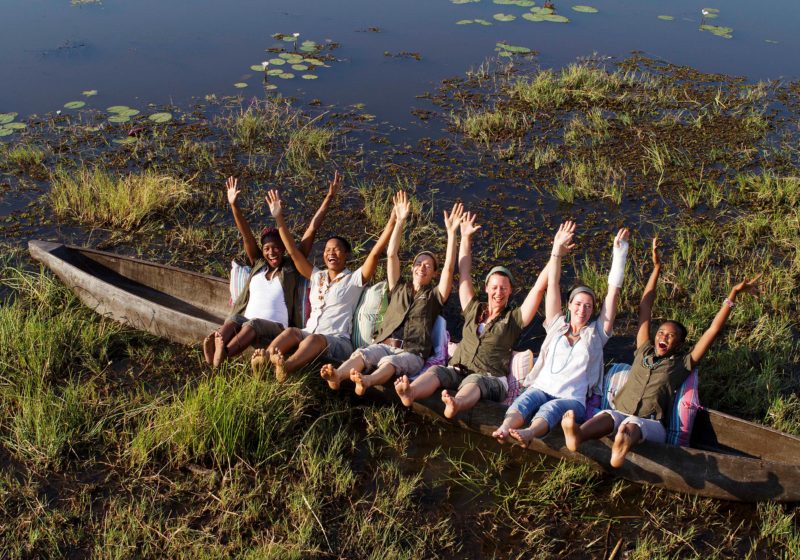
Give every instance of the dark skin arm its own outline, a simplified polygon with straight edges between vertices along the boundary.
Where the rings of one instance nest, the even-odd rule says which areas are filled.
[[[731,311],[730,306],[723,302],[711,325],[703,334],[690,353],[692,367],[701,361],[721,331]],[[733,303],[737,295],[742,292],[748,293],[756,296],[759,292],[759,280],[763,274],[759,274],[750,280],[746,279],[734,286],[729,294],[728,299]]]
[[[303,235],[300,242],[299,249],[306,258],[310,255],[315,237],[318,230],[327,215],[330,205],[341,186],[341,176],[338,171],[335,171],[334,178],[329,182],[328,191],[320,206],[313,217]]]
[[[645,288],[640,302],[639,309],[638,327],[636,344],[637,348],[640,347],[650,341],[650,329],[653,305],[655,300],[657,282],[660,275],[661,263],[657,252],[658,246],[658,237],[655,237],[652,242],[652,255],[653,269]]]
[[[281,239],[298,272],[306,278],[310,278],[313,271],[313,266],[295,242],[284,220],[282,204],[279,194],[277,190],[272,189],[268,191],[266,199],[271,213],[276,222]]]
[[[244,249],[251,267],[259,257],[260,259],[262,253],[246,218],[239,208],[237,202],[238,197],[241,191],[238,186],[238,179],[231,176],[225,182],[227,197],[238,230],[242,236]]]
[[[375,245],[370,252],[364,262],[361,268],[363,282],[365,283],[371,280],[375,273],[380,259],[380,255],[386,250],[394,228],[396,220],[395,212],[392,211],[381,235]]]

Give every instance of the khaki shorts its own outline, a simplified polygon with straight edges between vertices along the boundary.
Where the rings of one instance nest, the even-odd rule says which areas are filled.
[[[628,415],[619,411],[610,409],[606,409],[599,412],[598,415],[605,413],[612,417],[614,421],[614,435],[624,425],[630,423],[639,427],[642,435],[642,441],[647,441],[659,443],[664,443],[666,440],[666,431],[663,425],[660,421],[646,418],[641,418],[634,415]]]
[[[304,330],[300,329],[301,336],[301,340],[316,334],[325,338],[327,344],[327,348],[320,358],[342,362],[348,358],[353,353],[353,346],[351,340],[345,337],[315,333],[311,333]]]
[[[416,375],[424,365],[423,359],[418,355],[384,344],[379,343],[355,350],[351,357],[359,356],[365,363],[367,369],[379,368],[385,364],[391,364],[395,369],[396,376],[409,375]]]
[[[477,384],[480,390],[482,399],[500,402],[504,400],[507,393],[507,389],[504,383],[499,379],[487,373],[483,374],[475,373],[467,375],[459,369],[454,367],[440,366],[435,366],[427,371],[433,371],[439,380],[443,389],[460,389],[466,385],[471,384]]]
[[[236,323],[240,329],[246,326],[250,328],[255,332],[256,336],[252,346],[259,348],[267,347],[285,328],[282,324],[263,319],[255,319],[249,320],[241,314],[235,314],[228,317],[227,320]]]

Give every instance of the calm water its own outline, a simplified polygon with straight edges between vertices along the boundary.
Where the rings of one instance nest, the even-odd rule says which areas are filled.
[[[206,95],[261,94],[260,75],[248,69],[268,57],[263,49],[284,44],[270,37],[274,33],[301,32],[301,38],[323,43],[327,38],[342,45],[334,53],[341,61],[319,72],[317,81],[275,79],[282,93],[342,106],[361,102],[380,119],[403,125],[413,120],[409,110],[425,104],[415,96],[434,90],[442,79],[460,75],[493,55],[496,41],[537,49],[542,66],[557,67],[593,53],[621,58],[633,51],[707,71],[748,76],[751,80],[800,77],[800,37],[796,32],[800,17],[800,1],[774,0],[768,4],[742,0],[636,0],[554,1],[559,13],[571,18],[570,24],[532,23],[518,17],[529,8],[494,4],[488,0],[456,6],[448,0],[297,0],[293,2],[270,0],[170,0],[104,0],[102,4],[72,6],[68,0],[3,0],[0,41],[0,112],[45,113],[60,109],[67,101],[86,100],[89,107],[102,109],[111,105],[182,104]],[[732,40],[698,31],[703,7],[720,8],[719,17],[706,23],[734,28]],[[598,14],[575,13],[570,6],[581,3],[597,7]],[[494,25],[455,25],[456,20],[484,18]],[[492,20],[493,13],[517,14],[518,20],[506,23]],[[388,53],[419,52],[421,60],[384,56]],[[82,90],[98,89],[100,95],[85,99]],[[240,91],[232,84],[243,81],[251,85]],[[659,13],[676,17],[673,21],[658,20]]]

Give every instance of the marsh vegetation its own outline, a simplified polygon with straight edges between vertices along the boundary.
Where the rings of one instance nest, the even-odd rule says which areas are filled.
[[[627,223],[636,232],[619,320],[619,335],[631,335],[647,266],[649,237],[657,231],[664,240],[665,265],[656,314],[681,320],[696,339],[735,280],[765,270],[763,297],[742,301],[700,372],[702,404],[800,435],[797,304],[800,269],[800,188],[796,126],[800,104],[797,84],[752,83],[632,57],[615,67],[587,61],[554,72],[516,61],[446,82],[432,97],[440,111],[430,118],[450,128],[440,136],[397,145],[359,110],[306,109],[274,97],[250,103],[224,98],[187,111],[165,106],[176,117],[164,124],[133,114],[130,123],[109,123],[90,112],[36,119],[0,152],[4,195],[25,194],[31,201],[8,218],[0,313],[0,545],[3,557],[402,558],[437,557],[791,558],[800,555],[800,534],[795,506],[733,504],[636,487],[580,466],[531,456],[370,401],[328,391],[313,370],[282,386],[270,376],[255,377],[241,360],[211,373],[198,350],[179,347],[103,320],[84,307],[58,282],[28,262],[18,247],[28,236],[58,237],[225,276],[239,245],[225,207],[222,179],[234,173],[246,184],[242,205],[254,225],[264,221],[263,189],[280,187],[297,231],[323,195],[324,180],[338,167],[347,180],[324,228],[350,236],[363,253],[389,212],[388,194],[399,186],[414,193],[415,223],[404,246],[408,258],[422,245],[438,248],[440,212],[459,197],[485,224],[475,250],[477,268],[504,261],[523,284],[530,284],[547,258],[550,231],[564,217],[579,219],[582,243],[566,274],[603,290],[607,263],[595,257],[607,250],[612,229]],[[534,327],[520,344],[536,347],[539,331]],[[608,359],[631,356],[625,347]]]

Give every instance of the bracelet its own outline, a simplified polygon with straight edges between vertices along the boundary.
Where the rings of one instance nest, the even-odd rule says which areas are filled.
[[[557,253],[551,253],[551,257],[555,257],[562,258],[563,256],[561,254]]]
[[[731,309],[735,308],[735,304],[731,299],[727,298],[726,297],[723,303],[729,307]]]

